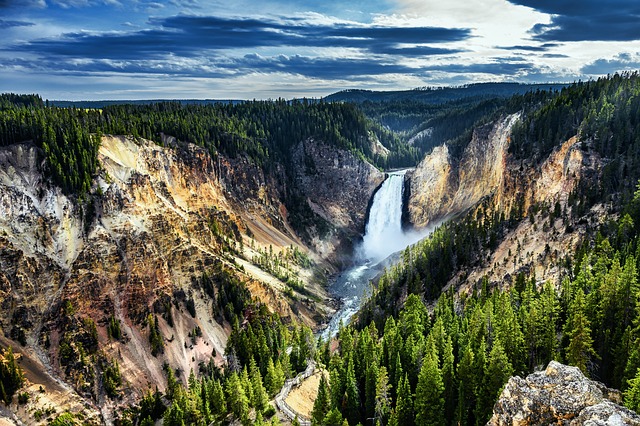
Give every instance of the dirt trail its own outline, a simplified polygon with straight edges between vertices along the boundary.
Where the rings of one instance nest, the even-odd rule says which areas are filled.
[[[317,397],[318,389],[322,372],[318,370],[311,376],[302,382],[299,386],[292,389],[285,401],[291,409],[306,418],[310,418],[314,403]]]

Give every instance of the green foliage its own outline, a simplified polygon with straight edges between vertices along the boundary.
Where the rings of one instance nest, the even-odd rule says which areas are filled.
[[[324,373],[321,373],[317,396],[314,402],[313,409],[311,413],[311,419],[312,425],[317,426],[321,425],[324,419],[329,411],[330,407],[330,396],[328,387],[326,379]]]
[[[640,262],[640,238],[635,228],[628,227],[626,238],[619,238],[620,222],[630,222],[624,216],[603,228],[611,239],[598,235],[593,245],[581,250],[575,269],[571,267],[559,294],[552,283],[536,284],[534,279],[523,276],[516,288],[506,291],[491,289],[487,280],[482,280],[479,290],[458,298],[450,291],[440,295],[432,311],[427,310],[423,297],[409,293],[403,306],[385,319],[383,333],[377,331],[377,315],[364,326],[362,317],[358,325],[361,329],[343,328],[338,335],[339,352],[331,354],[329,364],[331,383],[331,408],[340,410],[349,423],[364,423],[370,416],[371,380],[386,369],[396,385],[396,392],[390,392],[388,424],[410,426],[414,424],[486,424],[495,401],[509,377],[514,374],[525,375],[555,359],[563,359],[611,386],[627,388],[625,395],[627,405],[635,407],[639,398],[637,372],[640,365],[640,292],[637,266]],[[402,265],[382,277],[378,291],[386,294],[374,294],[374,300],[390,301],[397,285],[403,286],[425,259],[419,251],[404,256]],[[358,404],[349,403],[348,393],[365,396]],[[436,254],[446,243],[434,235],[440,246]]]
[[[75,417],[74,415],[68,412],[66,412],[61,414],[48,424],[51,426],[76,426],[81,424]]]
[[[109,337],[115,340],[119,340],[122,338],[122,334],[121,329],[120,322],[113,314],[109,317],[109,321],[107,327],[107,333]]]
[[[325,417],[322,422],[322,426],[342,426],[346,420],[343,420],[343,417],[341,413],[337,408],[333,408],[333,409],[329,411]]]
[[[294,264],[308,269],[312,264],[308,256],[297,248],[293,246],[285,248],[278,253],[274,253],[271,245],[268,249],[257,248],[257,254],[253,257],[252,262],[261,268],[279,279],[293,289],[304,293],[304,284],[298,277],[298,271],[294,268]]]
[[[113,360],[111,363],[107,362],[103,368],[102,377],[102,383],[106,394],[111,398],[115,398],[119,396],[118,388],[122,385],[122,380],[119,367],[117,360]]]
[[[139,404],[139,413],[138,417],[144,421],[146,421],[146,419],[150,419],[152,422],[161,418],[163,415],[166,409],[162,401],[162,395],[156,387],[155,392],[152,393],[149,389],[144,395]]]
[[[248,421],[249,409],[249,404],[250,400],[247,396],[246,391],[247,389],[241,380],[237,373],[233,372],[226,382],[225,387],[225,396],[229,410],[236,418],[241,420],[244,424]]]
[[[45,106],[45,104],[40,96],[36,94],[27,95],[21,94],[8,93],[0,94],[0,111],[8,109],[15,107],[28,107],[41,108]]]
[[[640,75],[636,72],[628,72],[601,78],[596,81],[579,82],[562,90],[559,95],[543,101],[541,107],[527,110],[518,125],[513,129],[510,150],[517,158],[538,161],[542,161],[555,147],[574,136],[578,136],[584,150],[594,149],[600,156],[613,160],[605,167],[601,180],[581,187],[580,192],[589,200],[593,201],[606,198],[610,195],[619,192],[628,197],[633,193],[635,184],[640,176],[639,168],[630,166],[636,163],[640,157],[640,149],[637,142],[640,138],[640,117],[637,113],[640,107]]]
[[[149,314],[147,320],[149,327],[149,342],[151,346],[151,352],[153,356],[157,356],[159,354],[164,352],[164,339],[160,330],[157,316]]]
[[[0,352],[0,399],[4,401],[7,404],[11,403],[14,394],[24,384],[24,376],[22,368],[18,364],[17,360],[13,352],[12,346]]]
[[[102,134],[130,135],[135,138],[142,137],[163,144],[165,135],[175,136],[179,141],[190,142],[205,148],[215,157],[220,152],[230,157],[245,156],[268,172],[275,169],[277,163],[289,164],[291,147],[311,137],[320,140],[386,167],[415,164],[417,156],[405,154],[412,148],[395,140],[391,134],[368,120],[356,106],[350,104],[300,101],[259,101],[223,104],[183,104],[176,102],[167,102],[144,105],[113,105],[98,109],[46,107],[38,96],[5,94],[0,96],[0,147],[19,142],[31,141],[42,150],[45,160],[45,169],[52,182],[68,194],[83,196],[90,191],[92,179],[96,172],[98,151]],[[393,152],[389,158],[374,156],[370,136],[373,132],[378,133],[383,141],[388,143]],[[287,200],[292,212],[296,210],[292,198]]]
[[[631,410],[636,412],[640,411],[640,369],[638,374],[636,376],[628,381],[629,388],[624,392],[624,405]]]
[[[30,398],[30,394],[29,393],[25,391],[18,394],[18,402],[20,405],[24,405],[27,404]]]
[[[421,367],[415,394],[415,408],[416,418],[415,423],[418,425],[439,425],[444,417],[444,397],[443,399],[444,387],[441,370],[438,367],[438,361],[434,346],[432,350],[426,354],[426,356]]]
[[[591,333],[590,322],[586,314],[585,296],[583,291],[580,287],[576,292],[568,313],[569,317],[565,325],[565,331],[569,340],[569,344],[566,350],[566,358],[568,363],[576,366],[584,372],[588,374],[588,365],[595,354]]]

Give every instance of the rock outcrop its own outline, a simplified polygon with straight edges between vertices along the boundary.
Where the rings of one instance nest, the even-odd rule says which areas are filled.
[[[494,123],[488,124],[475,129],[470,142],[459,159],[452,158],[446,145],[435,148],[417,167],[409,176],[411,194],[408,205],[409,221],[419,229],[449,215],[464,211],[478,203],[482,198],[495,192],[503,183],[510,130],[519,115],[510,115]]]
[[[296,186],[305,197],[307,203],[311,210],[336,228],[341,233],[353,237],[364,232],[366,215],[372,195],[385,179],[385,175],[373,166],[356,157],[353,153],[336,149],[320,141],[309,139],[297,145],[293,150],[292,158],[293,160]],[[324,238],[323,240],[315,239],[313,243],[321,254],[328,256],[335,250],[336,238]]]
[[[621,399],[620,392],[609,388],[600,383],[587,379],[579,369],[551,361],[544,371],[533,373],[525,379],[516,376],[509,380],[494,407],[493,415],[487,425],[491,426],[562,425],[640,425],[640,416],[620,405]]]

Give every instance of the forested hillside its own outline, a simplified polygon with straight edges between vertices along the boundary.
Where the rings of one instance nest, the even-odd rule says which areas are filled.
[[[288,161],[290,147],[308,138],[315,138],[340,148],[351,151],[382,167],[394,167],[411,165],[417,155],[389,131],[374,125],[355,107],[349,104],[299,101],[274,101],[200,105],[169,102],[146,105],[113,105],[98,109],[46,107],[38,96],[23,96],[4,94],[0,102],[0,146],[31,140],[44,150],[47,161],[47,169],[54,183],[68,193],[85,193],[95,172],[95,157],[100,134],[130,135],[161,142],[163,134],[207,148],[213,156],[218,151],[231,157],[245,155],[266,170],[274,167],[276,163]],[[372,150],[377,137],[391,152],[383,157]]]
[[[509,98],[515,95],[522,95],[529,92],[542,91],[554,91],[562,89],[567,84],[524,84],[516,83],[497,82],[493,83],[481,83],[447,87],[425,87],[401,91],[375,91],[354,89],[341,91],[328,96],[324,99],[331,101],[344,101],[358,103],[367,101],[374,102],[385,102],[410,101],[427,104],[441,104],[466,98]]]
[[[473,129],[496,120],[504,114],[510,114],[526,109],[535,108],[548,99],[554,98],[565,85],[524,85],[504,83],[488,84],[483,84],[464,86],[459,88],[425,89],[402,92],[380,92],[350,91],[340,92],[327,98],[333,100],[338,99],[355,103],[362,112],[378,127],[393,132],[397,138],[413,150],[406,153],[415,165],[434,148],[447,142],[454,155],[459,155],[470,139]]]
[[[337,338],[337,351],[330,342],[321,343],[314,357],[327,368],[329,380],[321,380],[311,422],[318,425],[365,424],[369,422],[393,425],[485,424],[504,384],[512,374],[526,374],[554,359],[577,366],[590,376],[624,392],[626,404],[633,409],[639,409],[640,376],[636,377],[640,361],[640,286],[637,279],[640,262],[640,202],[639,171],[630,169],[639,154],[634,113],[640,88],[634,74],[575,85],[557,94],[536,94],[510,99],[509,108],[519,105],[523,123],[516,128],[511,148],[518,163],[535,164],[556,146],[577,133],[585,150],[608,160],[600,175],[586,177],[563,207],[532,205],[525,211],[521,199],[510,211],[499,211],[489,198],[467,215],[441,226],[430,238],[405,251],[400,262],[381,277],[373,296],[360,313],[356,325],[343,328]],[[565,278],[559,282],[538,282],[535,276],[522,271],[508,289],[492,287],[486,278],[469,293],[459,294],[452,286],[442,294],[442,288],[456,274],[479,264],[521,220],[578,221],[593,205],[605,203],[612,217],[601,226],[590,230],[579,250],[561,258]],[[571,119],[561,119],[567,112],[566,106],[570,99],[580,99],[589,92],[591,112],[570,112]],[[553,143],[547,146],[545,136],[533,135],[531,129],[544,128],[543,120],[558,120]],[[627,138],[615,143],[613,133],[621,121],[628,124]],[[611,163],[624,172],[609,182]],[[187,394],[200,395],[200,384],[191,383]],[[255,424],[264,424],[260,414]],[[594,129],[591,119],[599,123]]]

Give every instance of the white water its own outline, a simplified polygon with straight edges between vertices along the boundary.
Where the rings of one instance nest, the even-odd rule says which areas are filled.
[[[358,248],[357,255],[358,260],[376,263],[386,258],[391,254],[404,248],[404,237],[401,220],[405,170],[400,172],[391,173],[374,196],[362,243]]]
[[[322,338],[326,340],[338,332],[340,323],[346,324],[359,309],[363,300],[368,296],[370,289],[369,282],[382,272],[386,259],[391,255],[418,241],[428,235],[429,231],[417,232],[403,232],[401,221],[405,170],[391,173],[374,196],[365,230],[365,234],[361,243],[355,249],[353,266],[342,273],[331,286],[332,295],[341,298],[342,306],[333,317],[327,327],[322,333]]]

